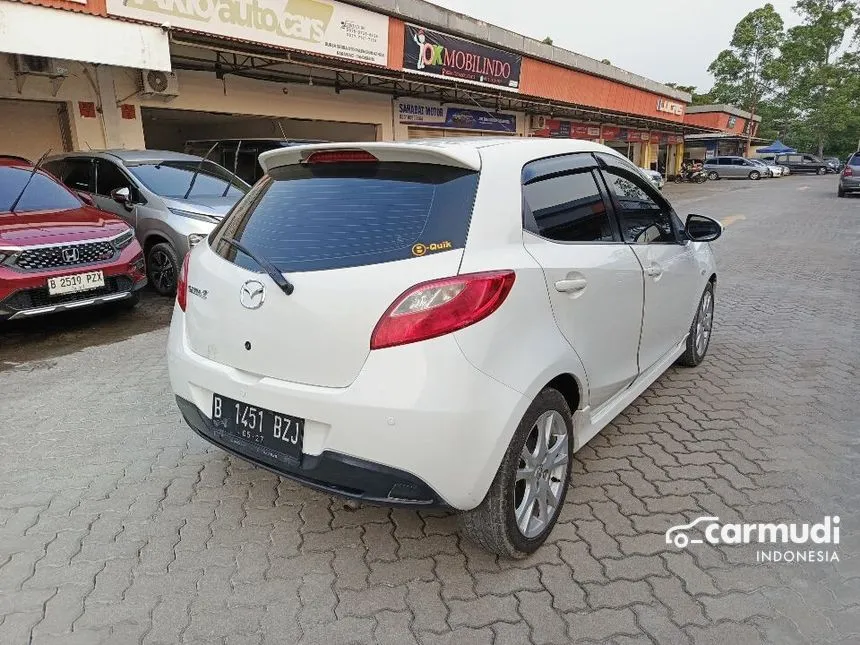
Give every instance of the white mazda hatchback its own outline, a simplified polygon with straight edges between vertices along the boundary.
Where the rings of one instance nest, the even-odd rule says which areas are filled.
[[[318,489],[373,503],[419,507],[439,505],[460,511],[464,533],[491,551],[515,557],[535,551],[547,538],[565,501],[573,454],[677,361],[693,367],[703,360],[711,337],[716,273],[709,242],[721,235],[720,223],[696,214],[681,222],[667,201],[636,167],[607,147],[583,141],[485,138],[394,143],[326,144],[286,148],[261,155],[265,175],[214,231],[185,258],[169,339],[169,377],[184,419],[201,437],[234,455]]]

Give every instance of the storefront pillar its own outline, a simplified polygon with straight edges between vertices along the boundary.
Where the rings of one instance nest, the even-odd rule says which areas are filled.
[[[674,165],[673,174],[676,175],[680,173],[684,157],[684,145],[685,144],[681,143],[676,146],[675,162]]]

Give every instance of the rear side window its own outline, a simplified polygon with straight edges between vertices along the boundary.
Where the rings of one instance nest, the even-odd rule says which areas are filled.
[[[584,171],[579,173],[556,176],[527,184],[523,189],[526,228],[542,237],[558,242],[609,242],[616,241],[608,210],[591,171]]]
[[[855,154],[848,160],[847,165],[849,165],[855,167],[860,167],[860,153],[856,153],[858,154]]]
[[[255,272],[259,269],[255,262],[219,239],[231,237],[256,254],[262,255],[283,272],[336,269],[395,261],[464,247],[478,183],[478,172],[439,165],[390,162],[292,165],[274,169],[238,206],[213,238],[212,249],[226,259]]]

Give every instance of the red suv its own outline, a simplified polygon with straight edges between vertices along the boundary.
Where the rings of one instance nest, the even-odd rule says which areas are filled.
[[[98,209],[85,197],[72,192],[46,172],[36,169],[27,159],[0,155],[0,320],[26,318],[37,315],[112,302],[134,305],[138,299],[138,290],[147,284],[142,250],[131,228],[118,217]]]

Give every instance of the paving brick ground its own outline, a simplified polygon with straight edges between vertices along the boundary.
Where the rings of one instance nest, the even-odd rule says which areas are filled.
[[[488,643],[860,643],[860,462],[858,458],[860,267],[860,199],[836,200],[834,177],[787,179],[672,187],[680,213],[694,211],[732,221],[717,249],[721,270],[717,293],[716,331],[708,360],[698,370],[672,369],[577,455],[570,494],[553,537],[536,555],[520,563],[496,559],[459,538],[446,513],[359,508],[279,479],[208,446],[184,427],[173,404],[163,361],[168,305],[152,297],[133,315],[88,316],[6,327],[0,343],[0,643],[310,643],[477,644]],[[754,547],[695,545],[679,551],[663,543],[666,528],[708,513],[727,521],[816,521],[826,514],[841,516],[840,562],[756,565]]]

